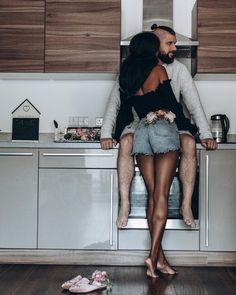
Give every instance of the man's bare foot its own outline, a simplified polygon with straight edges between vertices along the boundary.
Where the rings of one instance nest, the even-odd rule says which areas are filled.
[[[120,206],[119,213],[116,223],[116,224],[118,228],[122,228],[127,226],[129,213],[130,209],[130,205],[129,203],[125,203],[123,202]]]
[[[147,267],[147,276],[153,278],[158,278],[158,275],[156,273],[152,264],[152,262],[150,258],[147,258],[145,261],[145,263]]]
[[[180,212],[183,217],[183,219],[186,225],[191,226],[191,228],[196,228],[196,225],[193,215],[191,208],[192,207],[186,206],[187,207],[182,206]]]
[[[173,275],[178,274],[178,272],[173,268],[169,265],[167,261],[163,262],[164,263],[157,262],[157,270],[164,274]]]

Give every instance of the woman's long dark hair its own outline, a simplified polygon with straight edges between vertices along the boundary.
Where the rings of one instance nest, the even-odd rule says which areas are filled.
[[[158,64],[158,60],[157,55],[159,48],[160,42],[157,36],[151,32],[144,32],[138,34],[133,37],[131,41],[129,46],[130,54],[126,59],[121,66],[120,74],[119,78],[120,88],[123,93],[127,96],[133,95],[138,91],[145,81],[153,68]]]

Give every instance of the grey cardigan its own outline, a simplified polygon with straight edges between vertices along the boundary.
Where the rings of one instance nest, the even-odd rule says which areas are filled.
[[[187,110],[191,118],[195,123],[199,129],[200,139],[208,138],[212,138],[212,134],[204,111],[201,103],[199,95],[193,80],[187,68],[183,64],[176,60],[171,64],[164,64],[168,75],[169,79],[171,79],[171,85],[174,93],[178,102],[179,100]],[[116,121],[117,114],[119,110],[120,106],[120,101],[119,84],[117,79],[114,85],[109,99],[106,108],[103,120],[103,125],[101,131],[101,138],[112,138],[112,134]],[[135,119],[134,126],[136,126],[138,118],[134,115]]]

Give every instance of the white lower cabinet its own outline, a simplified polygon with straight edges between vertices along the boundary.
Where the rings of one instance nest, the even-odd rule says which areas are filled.
[[[17,149],[1,148],[0,151],[0,248],[37,248],[37,199],[38,177],[38,149]]]
[[[217,150],[215,151],[201,151],[201,185],[200,183],[201,188],[200,229],[200,251],[236,251],[236,150]]]
[[[145,229],[126,229],[117,231],[116,222],[118,207],[118,191],[116,166],[117,150],[104,151],[100,149],[38,149],[10,148],[0,148],[0,248],[43,249],[134,250],[147,250],[150,246],[149,230]],[[178,230],[166,229],[163,240],[163,246],[164,250],[203,251],[236,251],[236,150],[221,150],[209,151],[201,150],[200,167],[200,230]]]
[[[102,250],[117,249],[117,231],[115,223],[117,212],[117,178],[115,169],[81,168],[77,168],[85,163],[89,153],[92,157],[96,157],[96,151],[90,152],[89,150],[83,158],[84,151],[72,152],[71,154],[59,153],[55,150],[53,154],[44,153],[49,160],[49,162],[43,158],[41,162],[42,166],[39,173],[39,201],[38,248],[63,249],[91,249]],[[73,169],[67,168],[69,159],[70,161],[74,156],[77,167]],[[91,158],[89,159],[91,166],[96,166],[96,158],[94,164]],[[104,156],[103,165],[106,166],[106,156]],[[60,168],[49,167],[50,165],[59,167]],[[109,162],[107,166],[111,166]],[[57,159],[55,163],[52,162]]]

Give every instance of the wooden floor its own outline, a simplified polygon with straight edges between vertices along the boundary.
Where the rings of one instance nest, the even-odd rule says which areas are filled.
[[[145,267],[104,266],[100,267],[84,266],[52,265],[0,265],[0,295],[60,295],[72,294],[68,291],[63,291],[60,286],[65,281],[79,274],[88,277],[96,269],[107,271],[113,284],[112,295],[176,295],[236,295],[236,268],[198,267],[178,267],[179,274],[174,277],[162,276],[160,278],[152,280],[145,275]],[[88,293],[96,295],[101,294],[106,294],[106,291]]]

